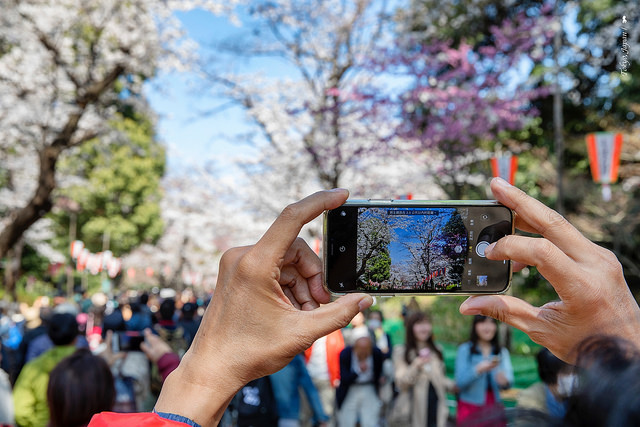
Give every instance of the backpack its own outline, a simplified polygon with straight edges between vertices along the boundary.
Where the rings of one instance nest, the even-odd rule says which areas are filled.
[[[277,413],[277,406],[270,379],[266,376],[250,382],[241,389],[238,394],[237,417],[237,423],[238,427],[247,427],[270,426],[277,425],[278,416]]]

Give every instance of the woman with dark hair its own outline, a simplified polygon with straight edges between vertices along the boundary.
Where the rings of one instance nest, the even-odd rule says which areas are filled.
[[[469,341],[462,344],[458,347],[455,370],[455,379],[459,392],[457,418],[458,425],[467,425],[472,420],[474,426],[493,426],[506,425],[503,406],[502,407],[499,391],[510,387],[513,382],[513,371],[508,350],[499,345],[497,333],[497,323],[494,319],[476,314],[473,319]],[[498,411],[502,412],[502,417],[495,416]]]
[[[49,427],[78,427],[88,425],[94,414],[111,410],[114,404],[116,395],[113,376],[107,362],[101,357],[93,355],[89,350],[80,349],[60,362],[53,370],[50,375],[47,391],[47,397],[50,413]]]
[[[406,398],[411,427],[441,427],[446,425],[448,411],[446,401],[446,390],[451,384],[445,375],[445,371],[442,352],[434,343],[432,324],[430,316],[424,312],[417,312],[410,315],[406,324],[406,341],[404,346],[395,346],[393,353],[396,384],[401,393],[395,404],[400,405]],[[392,411],[392,417],[398,417],[398,407]],[[396,418],[395,423],[401,424],[400,420]],[[404,423],[409,422],[405,418]]]

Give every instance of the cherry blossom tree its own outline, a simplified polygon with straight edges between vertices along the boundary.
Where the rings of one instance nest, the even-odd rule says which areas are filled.
[[[53,202],[51,196],[56,186],[56,164],[62,152],[113,130],[107,125],[115,112],[116,102],[133,101],[139,96],[142,83],[160,68],[186,68],[195,58],[194,44],[183,33],[172,11],[201,7],[218,14],[235,2],[199,1],[162,1],[143,0],[132,2],[85,0],[63,0],[48,2],[33,0],[6,0],[3,4],[0,20],[0,133],[1,171],[0,206],[3,216],[0,226],[0,257],[4,257],[27,229],[51,209]]]

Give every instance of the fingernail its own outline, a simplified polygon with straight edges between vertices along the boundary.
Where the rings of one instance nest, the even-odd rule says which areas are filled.
[[[481,309],[478,305],[477,299],[481,297],[470,297],[462,303],[459,309],[460,313],[464,315],[474,315],[481,314]]]
[[[348,191],[347,189],[343,188],[335,188],[328,191],[333,192],[344,192]]]
[[[501,187],[506,188],[512,187],[512,185],[502,178],[500,177],[495,177],[493,180],[496,184],[497,185]]]
[[[373,297],[369,295],[366,295],[360,300],[358,304],[360,311],[363,311],[370,307],[373,303]]]

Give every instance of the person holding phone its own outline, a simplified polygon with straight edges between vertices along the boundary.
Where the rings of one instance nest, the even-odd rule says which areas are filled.
[[[455,379],[459,392],[457,416],[457,425],[463,425],[470,420],[474,421],[474,426],[489,426],[506,425],[506,419],[500,397],[500,390],[508,389],[513,382],[513,371],[508,350],[498,343],[497,322],[489,317],[476,315],[473,319],[469,341],[460,345],[457,352],[455,371]],[[486,418],[486,423],[480,422]]]
[[[412,427],[442,427],[446,425],[448,414],[446,394],[447,389],[452,387],[451,381],[445,377],[445,369],[442,351],[435,345],[433,337],[433,327],[429,314],[424,312],[416,312],[409,316],[406,323],[406,336],[405,345],[400,345],[394,348],[393,355],[396,385],[401,394],[407,394],[410,401],[409,412]],[[392,418],[398,411],[395,407],[392,413]],[[408,398],[406,396],[400,396],[400,400]],[[394,420],[398,426],[401,420]]]
[[[155,408],[156,413],[138,414],[100,414],[92,419],[91,426],[126,426],[144,422],[157,426],[216,425],[232,397],[248,381],[278,371],[319,338],[346,326],[356,313],[369,308],[373,301],[370,295],[355,293],[345,295],[332,302],[323,284],[322,262],[309,246],[297,236],[303,226],[326,210],[336,208],[346,201],[349,191],[338,189],[316,193],[285,208],[261,239],[255,245],[230,249],[222,256],[215,294],[206,312],[195,340],[178,367],[166,380]],[[640,343],[640,310],[624,279],[621,266],[613,254],[586,239],[559,214],[497,177],[490,185],[497,200],[515,211],[517,228],[543,237],[507,236],[486,248],[485,253],[489,259],[516,261],[520,267],[533,264],[558,292],[561,301],[535,307],[518,298],[502,295],[486,295],[473,297],[461,305],[460,312],[470,315],[482,314],[497,318],[528,333],[533,340],[569,363],[575,362],[575,347],[592,334],[604,334],[626,339],[637,347]]]

